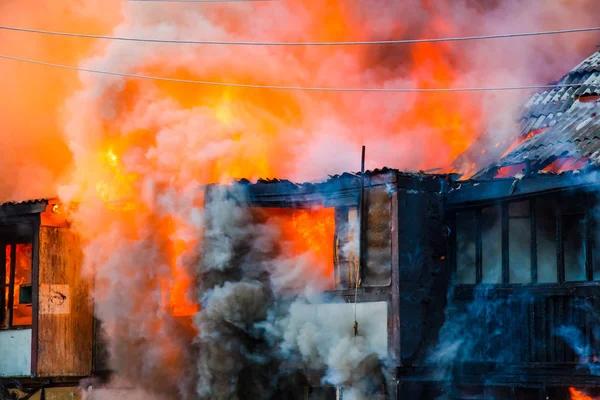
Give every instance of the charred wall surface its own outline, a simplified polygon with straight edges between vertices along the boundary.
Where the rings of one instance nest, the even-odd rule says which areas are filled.
[[[447,288],[450,276],[446,264],[446,247],[447,229],[444,224],[443,197],[442,193],[400,189],[398,193],[398,220],[400,281],[399,285],[400,301],[400,321],[401,329],[400,336],[401,360],[403,367],[424,363],[428,348],[435,344],[438,332],[443,322]]]
[[[447,214],[451,230],[449,258],[453,273],[452,287],[449,293],[445,322],[440,332],[440,342],[433,349],[434,359],[444,372],[441,377],[455,388],[479,387],[479,396],[503,386],[517,392],[523,388],[537,388],[532,393],[554,399],[569,399],[569,390],[583,389],[590,393],[600,384],[597,360],[599,351],[598,308],[600,304],[598,225],[598,198],[596,186],[554,188],[511,196],[514,188],[506,194],[470,203],[452,202]],[[522,188],[544,183],[523,181]]]

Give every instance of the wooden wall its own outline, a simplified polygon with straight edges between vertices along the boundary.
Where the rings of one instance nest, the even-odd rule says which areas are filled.
[[[443,323],[447,291],[450,278],[445,259],[446,249],[445,230],[442,210],[443,200],[440,193],[399,189],[398,194],[398,238],[400,274],[399,281],[400,305],[400,337],[401,361],[404,365],[419,364],[424,361],[429,348],[437,341],[437,335]]]
[[[89,285],[81,279],[82,253],[78,236],[68,228],[43,226],[40,229],[39,273],[39,304],[38,337],[37,372],[38,376],[83,376],[90,375],[92,371],[93,325],[93,311],[88,299]]]
[[[363,243],[364,247],[364,268],[366,269],[362,273],[363,284],[366,286],[389,286],[391,282],[391,275],[392,253],[391,223],[392,217],[391,198],[386,188],[380,186],[365,190],[365,208],[363,212],[365,213],[364,222],[365,226],[364,233],[365,235]]]

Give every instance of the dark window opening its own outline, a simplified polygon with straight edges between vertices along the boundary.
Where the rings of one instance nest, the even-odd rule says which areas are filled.
[[[557,238],[556,205],[552,198],[538,198],[535,203],[536,227],[536,248],[537,270],[537,281],[540,283],[554,283],[558,282],[558,269],[556,248]]]
[[[501,214],[501,206],[495,206],[482,209],[481,214],[482,244],[482,283],[491,284],[498,284],[502,283],[502,237]]]
[[[30,224],[19,224],[0,227],[0,256],[2,260],[0,264],[0,285],[4,294],[0,298],[0,329],[30,326],[32,323],[32,230]]]
[[[474,212],[465,212],[463,213],[458,213],[456,217],[456,276],[459,283],[466,284],[476,284],[476,252],[477,226]]]
[[[561,219],[562,225],[562,240],[564,260],[565,281],[569,282],[586,280],[586,242],[585,238],[586,226],[585,228],[586,221],[585,214],[564,214]]]
[[[599,200],[589,194],[581,193],[541,195],[527,200],[510,201],[500,205],[486,206],[456,213],[453,258],[457,282],[461,284],[541,284],[600,280],[600,236],[598,222],[600,215],[599,211],[589,207]]]
[[[530,205],[529,201],[513,202],[508,204],[508,241],[509,283],[531,283],[531,232]]]

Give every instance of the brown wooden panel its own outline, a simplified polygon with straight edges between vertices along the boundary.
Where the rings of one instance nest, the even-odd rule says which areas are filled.
[[[364,286],[388,286],[391,282],[391,247],[392,243],[391,234],[391,197],[385,187],[376,187],[365,191],[365,217],[364,222],[366,226],[364,242],[365,250],[365,270],[361,272]]]
[[[38,345],[38,376],[83,376],[91,374],[92,361],[93,313],[88,301],[89,285],[80,277],[82,262],[82,253],[78,237],[71,230],[55,227],[40,227],[39,290]]]

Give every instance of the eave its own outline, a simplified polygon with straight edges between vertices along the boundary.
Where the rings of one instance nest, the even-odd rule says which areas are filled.
[[[534,194],[578,188],[600,184],[600,170],[594,170],[587,172],[568,172],[560,174],[538,174],[534,176],[521,179],[512,178],[504,179],[498,179],[486,181],[470,181],[458,182],[455,188],[448,192],[446,205],[450,208],[458,208],[476,203],[493,201],[526,196]]]

